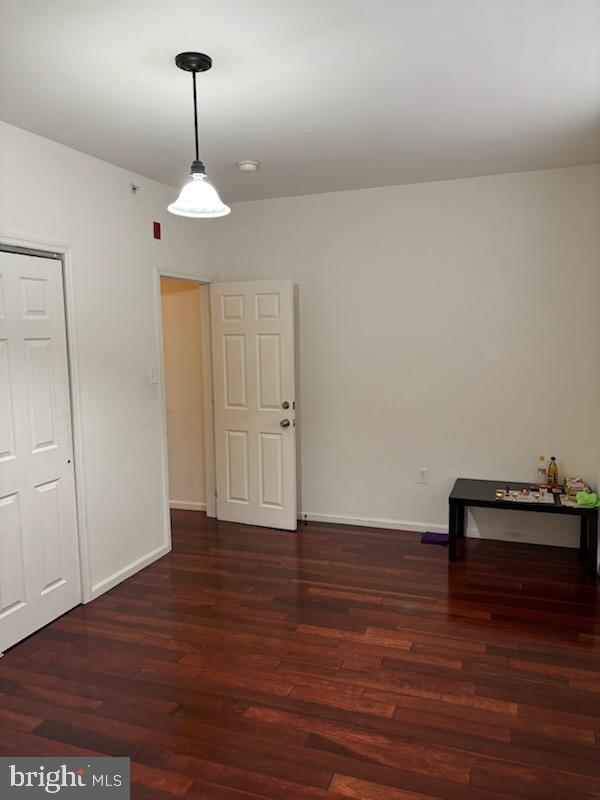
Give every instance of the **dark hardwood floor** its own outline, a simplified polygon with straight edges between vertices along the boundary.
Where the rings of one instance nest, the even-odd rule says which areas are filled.
[[[87,606],[79,607],[9,651],[0,662],[0,755],[131,755],[134,799],[245,800],[333,800],[350,797],[365,800],[588,800],[600,798],[600,607],[595,584],[586,578],[576,551],[468,540],[468,560],[448,566],[446,549],[420,543],[418,534],[310,524],[297,535],[210,521],[192,512],[174,512],[174,552]]]

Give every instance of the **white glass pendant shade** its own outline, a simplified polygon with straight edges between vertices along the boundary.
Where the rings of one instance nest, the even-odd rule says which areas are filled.
[[[223,203],[216,190],[208,180],[205,173],[192,173],[191,178],[183,187],[177,199],[168,206],[168,211],[176,215],[197,218],[213,218],[225,216],[231,212],[230,207]]]

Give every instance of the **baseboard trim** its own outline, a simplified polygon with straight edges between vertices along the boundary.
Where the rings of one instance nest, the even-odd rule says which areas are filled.
[[[205,502],[185,501],[174,500],[170,502],[170,508],[173,509],[183,510],[200,511],[206,511],[207,504]]]
[[[299,521],[309,521],[403,531],[422,533],[428,531],[439,533],[448,533],[448,525],[384,518],[376,518],[354,517],[313,512],[301,512],[298,517]],[[468,527],[465,533],[467,538],[495,540],[527,544],[548,544],[548,541],[538,541],[535,536],[529,538],[525,532],[504,531],[502,537],[491,533],[483,532],[475,527]],[[561,536],[555,545],[565,547],[578,548],[578,538]]]
[[[326,514],[318,512],[301,512],[298,518],[301,520],[358,526],[386,529],[419,532],[431,531],[434,532],[447,533],[448,527],[443,525],[431,523],[384,518],[371,518]]]
[[[91,586],[91,600],[95,599],[106,592],[171,551],[171,544],[164,544],[121,569],[105,579]]]

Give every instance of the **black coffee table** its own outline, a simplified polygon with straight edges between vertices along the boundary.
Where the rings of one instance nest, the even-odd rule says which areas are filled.
[[[555,495],[553,504],[527,503],[494,499],[496,489],[508,487],[515,490],[529,488],[531,484],[509,481],[496,481],[458,478],[449,497],[449,561],[456,561],[456,551],[457,539],[465,536],[465,516],[467,507],[485,507],[503,510],[514,510],[529,512],[559,514],[567,516],[578,516],[580,520],[580,551],[586,563],[589,573],[594,579],[598,578],[597,558],[598,538],[598,509],[565,506],[561,504],[559,496]]]

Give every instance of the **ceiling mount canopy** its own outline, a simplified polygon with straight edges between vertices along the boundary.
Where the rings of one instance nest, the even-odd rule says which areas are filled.
[[[190,169],[190,179],[183,187],[177,199],[168,206],[168,211],[176,215],[197,218],[212,218],[224,216],[230,213],[230,207],[223,203],[216,190],[208,180],[206,174],[206,169],[199,156],[198,122],[197,105],[196,76],[197,72],[204,72],[212,68],[212,59],[206,54],[195,52],[184,52],[177,55],[175,59],[176,66],[184,71],[192,73],[193,88],[194,121],[195,143],[195,158]]]
[[[208,71],[212,66],[212,58],[206,54],[195,52],[184,52],[177,55],[175,59],[176,66],[184,71],[195,72],[201,72]]]

